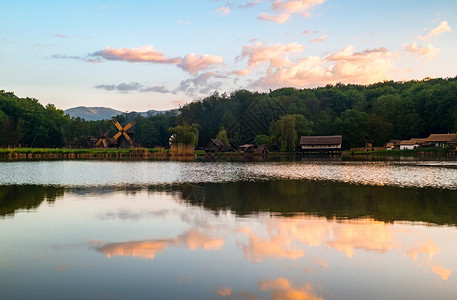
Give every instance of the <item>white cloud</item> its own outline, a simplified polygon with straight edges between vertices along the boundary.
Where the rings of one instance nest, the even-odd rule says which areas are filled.
[[[448,25],[447,21],[442,21],[437,27],[433,29],[425,36],[418,36],[417,38],[421,40],[427,40],[434,36],[437,36],[445,32],[449,32],[452,31],[450,26]]]
[[[186,55],[178,66],[191,74],[195,74],[206,68],[210,67],[215,68],[219,67],[223,62],[224,58],[220,56],[206,54],[202,55],[193,53]]]
[[[441,49],[433,47],[430,43],[427,47],[418,46],[417,43],[413,43],[409,45],[404,45],[406,51],[407,51],[412,55],[417,54],[418,56],[426,61],[428,61],[434,58],[440,51],[440,50]]]

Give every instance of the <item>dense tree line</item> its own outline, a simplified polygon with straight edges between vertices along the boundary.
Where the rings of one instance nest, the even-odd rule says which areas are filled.
[[[268,142],[270,146],[278,150],[291,150],[297,147],[300,135],[343,135],[343,149],[355,146],[364,146],[367,141],[379,146],[391,139],[408,139],[412,137],[425,137],[432,133],[457,132],[457,77],[400,82],[388,81],[365,86],[350,84],[339,84],[311,89],[282,88],[266,93],[252,92],[245,90],[238,90],[229,95],[216,93],[205,98],[194,101],[180,108],[179,115],[172,112],[146,117],[133,113],[120,115],[116,118],[123,124],[134,119],[137,123],[134,128],[136,142],[146,147],[167,146],[172,133],[169,128],[194,124],[192,128],[198,128],[198,147],[203,147],[213,138],[222,136],[233,145],[257,142]],[[99,136],[101,132],[111,131],[110,137],[117,131],[110,120],[96,121],[88,121],[78,118],[71,118],[50,104],[44,107],[34,98],[20,98],[9,92],[0,91],[0,146],[59,147],[70,145],[76,147],[84,147],[87,136]]]
[[[225,128],[229,141],[235,144],[252,143],[259,136],[270,136],[270,145],[278,150],[290,150],[294,147],[289,142],[292,137],[297,148],[300,135],[343,135],[343,147],[364,146],[367,141],[377,146],[381,146],[391,139],[408,139],[412,137],[426,137],[432,133],[440,133],[457,132],[457,77],[445,79],[427,79],[420,81],[411,81],[401,82],[387,81],[366,86],[350,84],[340,84],[310,89],[283,88],[265,93],[250,92],[245,90],[239,90],[229,95],[216,93],[206,98],[188,104],[181,108],[181,113],[178,118],[180,123],[200,123],[200,136],[199,145],[204,146],[211,138],[215,138],[220,128]],[[294,128],[295,132],[289,129]]]

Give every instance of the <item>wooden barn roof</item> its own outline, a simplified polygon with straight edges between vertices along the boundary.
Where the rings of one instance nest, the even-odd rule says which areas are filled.
[[[342,142],[342,136],[340,135],[337,135],[333,136],[301,136],[300,140],[300,144],[303,145],[330,145],[341,144]]]
[[[451,133],[453,134],[432,134],[425,140],[428,142],[447,142],[457,137],[457,134],[455,133]]]
[[[220,147],[224,147],[224,144],[218,139],[212,139],[209,141],[213,143],[217,146]]]

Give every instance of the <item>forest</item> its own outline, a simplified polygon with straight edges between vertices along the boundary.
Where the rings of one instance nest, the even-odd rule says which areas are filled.
[[[343,135],[343,149],[362,146],[368,141],[379,147],[392,139],[408,139],[414,137],[426,137],[432,133],[444,133],[457,132],[457,77],[405,81],[403,82],[387,81],[369,85],[341,84],[329,85],[324,87],[300,89],[285,87],[265,93],[238,90],[229,94],[216,92],[202,99],[197,99],[181,107],[178,113],[167,113],[146,117],[131,113],[124,114],[117,117],[121,124],[136,119],[134,141],[145,147],[168,146],[171,133],[176,132],[176,128],[198,128],[197,140],[192,141],[198,147],[203,147],[212,139],[223,133],[231,144],[236,146],[247,143],[267,143],[273,150],[290,151],[297,148],[300,135]],[[31,147],[84,147],[87,136],[99,136],[101,132],[111,130],[111,136],[117,131],[110,120],[96,121],[88,121],[78,118],[71,118],[61,110],[50,104],[43,106],[35,98],[20,98],[10,92],[0,91],[0,147],[26,146]]]

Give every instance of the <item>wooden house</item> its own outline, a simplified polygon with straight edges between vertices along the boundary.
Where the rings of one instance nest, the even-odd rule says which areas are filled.
[[[255,150],[256,153],[263,154],[268,154],[269,151],[268,150],[266,146],[267,145],[259,145],[257,146],[256,146],[254,150]]]
[[[207,153],[211,153],[224,152],[228,151],[228,147],[222,143],[219,139],[211,139],[208,143],[204,148],[204,151]]]
[[[398,149],[403,150],[410,150],[421,147],[421,146],[425,143],[426,139],[416,138],[412,138],[409,140],[405,140],[401,141],[399,145],[401,147]]]
[[[456,138],[457,138],[457,133],[450,133],[446,134],[430,134],[430,135],[426,140],[425,138],[424,147],[443,147],[447,144],[446,143]]]
[[[253,153],[254,151],[254,144],[243,144],[245,145],[238,146],[239,151],[242,153]]]
[[[300,145],[302,150],[304,154],[307,153],[307,154],[311,153],[328,154],[341,153],[342,137],[341,135],[336,135],[334,136],[302,136],[300,139]]]
[[[387,142],[385,146],[386,150],[399,150],[400,148],[400,143],[403,141],[399,140],[389,140],[391,141]]]

